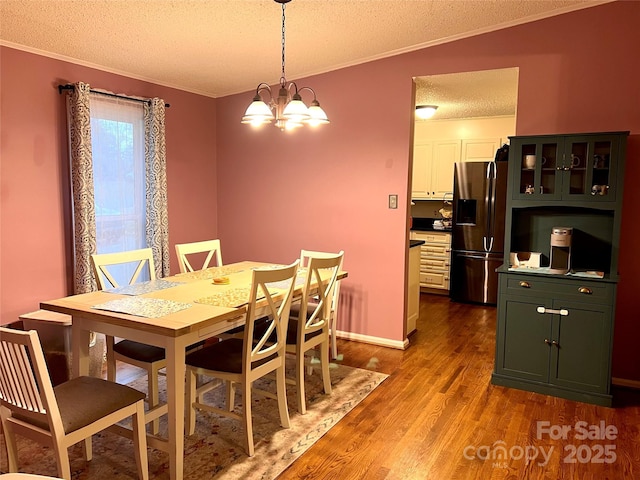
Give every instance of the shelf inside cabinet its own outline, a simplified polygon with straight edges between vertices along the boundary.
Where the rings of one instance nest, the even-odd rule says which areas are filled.
[[[612,211],[578,207],[528,207],[528,208],[513,208],[510,241],[510,251],[541,252],[541,265],[548,266],[550,259],[550,241],[552,229],[556,227],[573,227],[573,235],[571,247],[571,265],[573,269],[602,271],[609,275],[611,268],[611,262],[613,245],[614,217]]]

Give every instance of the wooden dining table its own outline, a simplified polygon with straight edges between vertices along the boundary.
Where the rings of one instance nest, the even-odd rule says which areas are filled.
[[[41,302],[41,309],[67,314],[72,317],[72,354],[73,376],[88,375],[90,332],[97,332],[116,337],[128,339],[164,348],[166,359],[166,402],[146,412],[145,419],[147,423],[163,415],[168,414],[168,434],[166,438],[148,434],[148,445],[167,452],[169,456],[170,480],[183,480],[185,412],[185,355],[186,347],[204,339],[211,338],[244,324],[253,272],[256,268],[274,268],[274,264],[250,261],[243,262],[173,276],[120,288],[82,294]],[[293,298],[302,296],[305,270],[299,269]],[[286,286],[270,284],[269,290],[281,288],[284,296]],[[228,284],[213,281],[222,277],[228,277]],[[337,279],[344,279],[348,272],[340,271]],[[259,300],[256,307],[266,307],[266,300],[263,305]],[[120,426],[120,433],[128,433]]]

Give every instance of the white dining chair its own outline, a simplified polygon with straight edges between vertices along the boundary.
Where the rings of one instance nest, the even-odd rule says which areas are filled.
[[[196,410],[204,410],[242,421],[244,429],[246,453],[252,457],[255,452],[253,436],[252,405],[252,392],[256,392],[268,397],[277,399],[281,426],[289,429],[290,423],[287,405],[285,371],[285,347],[289,314],[299,259],[290,265],[283,267],[263,269],[257,269],[252,272],[252,282],[247,308],[245,327],[242,338],[230,338],[208,346],[186,355],[187,375],[186,391],[187,429],[189,435],[194,434]],[[205,403],[204,394],[219,385],[221,380],[227,386],[226,409]],[[267,303],[268,324],[259,337],[254,338],[254,329],[258,311],[257,306],[258,301]],[[276,393],[253,389],[253,384],[257,379],[275,372],[276,380]],[[235,385],[240,385],[242,394],[242,415],[234,412]],[[290,281],[285,290],[268,288],[269,283]],[[196,378],[198,375],[202,377],[208,377],[213,380],[197,386]],[[260,314],[259,318],[264,318],[264,314]]]
[[[107,352],[107,379],[116,382],[116,361],[121,361],[136,366],[145,370],[148,378],[148,404],[151,409],[159,404],[159,396],[158,377],[160,370],[166,367],[166,357],[164,348],[125,339],[117,341],[111,336],[106,336]],[[92,264],[96,280],[100,289],[115,288],[120,286],[110,269],[116,265],[131,264],[136,268],[128,281],[129,286],[135,284],[145,270],[150,280],[156,280],[156,276],[152,250],[149,248],[115,253],[95,254],[91,256]],[[154,419],[151,423],[151,432],[156,435],[159,430],[159,419]],[[199,342],[188,347],[188,351],[201,347],[204,342]]]
[[[220,239],[209,240],[189,243],[177,244],[175,246],[179,267],[181,273],[193,272],[194,269],[190,262],[199,255],[204,258],[202,266],[199,270],[203,270],[210,267],[215,256],[215,266],[223,266],[222,260]],[[206,252],[206,258],[204,255]]]
[[[331,293],[331,297],[330,301],[331,307],[331,313],[329,329],[331,352],[331,358],[336,360],[338,356],[337,347],[337,320],[338,316],[341,280],[337,280],[334,289]],[[325,252],[302,249],[300,254],[301,268],[304,268],[308,265],[310,258],[330,258],[336,254],[334,253]],[[295,314],[298,310],[300,304],[296,304],[292,305],[292,310]],[[343,264],[343,260],[338,268],[342,270]],[[317,299],[311,298],[312,301],[317,303]]]
[[[288,382],[296,384],[299,413],[306,414],[305,375],[305,352],[320,347],[319,355],[323,381],[324,393],[331,394],[331,385],[329,363],[329,333],[331,321],[333,297],[338,276],[345,252],[341,251],[336,254],[309,257],[302,297],[298,311],[291,314],[287,333],[286,352],[295,355],[296,365],[296,380]]]
[[[53,387],[48,372],[42,348],[36,330],[22,331],[0,327],[0,416],[6,443],[9,472],[15,473],[18,469],[18,448],[16,442],[16,433],[51,447],[56,457],[58,475],[66,480],[71,480],[70,463],[67,448],[83,440],[85,460],[89,461],[92,457],[91,436],[127,418],[132,417],[133,441],[138,476],[142,479],[149,479],[144,408],[145,394],[127,386],[94,377],[77,377]]]

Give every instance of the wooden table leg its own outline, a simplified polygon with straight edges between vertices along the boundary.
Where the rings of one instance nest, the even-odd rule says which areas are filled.
[[[175,341],[168,344],[166,350],[166,357],[167,361],[166,372],[167,396],[168,409],[169,441],[170,480],[183,480],[184,451],[184,438],[185,432],[184,409],[185,403],[184,399],[185,393],[185,346],[181,345],[180,342]]]

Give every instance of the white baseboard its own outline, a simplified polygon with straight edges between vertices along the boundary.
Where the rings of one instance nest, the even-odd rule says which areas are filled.
[[[339,338],[370,344],[404,350],[409,346],[409,342],[407,338],[403,341],[392,340],[384,338],[342,331],[337,330],[335,335]]]
[[[636,389],[640,391],[640,381],[620,378],[613,377],[612,380],[612,384],[618,386]]]

